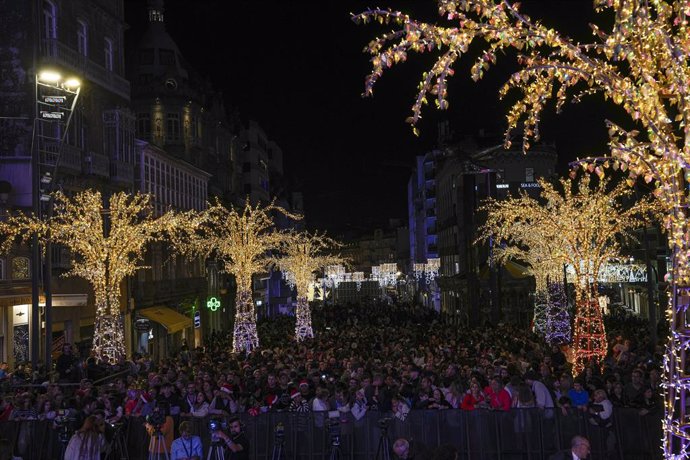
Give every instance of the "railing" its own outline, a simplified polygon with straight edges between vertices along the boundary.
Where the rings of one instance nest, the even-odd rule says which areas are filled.
[[[82,55],[72,48],[56,39],[43,39],[41,45],[41,53],[44,60],[48,62],[53,62],[70,67],[81,76],[89,79],[124,98],[130,100],[130,84],[126,79],[107,69],[95,63],[87,57]]]
[[[379,445],[385,439],[391,447],[395,439],[402,437],[409,439],[419,448],[431,449],[446,444],[456,446],[460,459],[477,460],[546,460],[552,453],[569,448],[570,438],[577,434],[586,436],[592,445],[590,460],[653,460],[661,458],[661,417],[641,416],[633,409],[615,409],[613,428],[594,426],[580,413],[563,416],[560,412],[546,413],[537,409],[522,409],[504,413],[479,410],[470,412],[455,410],[427,411],[411,411],[405,421],[391,419],[386,427],[382,420],[391,414],[369,413],[357,422],[349,413],[336,419],[338,423],[330,426],[327,413],[302,414],[286,412],[274,412],[252,417],[246,414],[241,416],[250,445],[249,459],[271,459],[277,446],[282,446],[284,459],[327,459],[336,447],[340,452],[339,458],[370,460],[375,458]],[[8,422],[0,424],[0,459],[20,456],[25,460],[60,459],[61,448],[60,431],[47,422]],[[141,418],[133,418],[121,428],[107,427],[108,448],[123,444],[128,452],[113,452],[115,458],[148,459],[147,449],[149,438]],[[201,436],[206,456],[210,441],[208,419],[192,418],[193,432]],[[283,437],[276,435],[275,428],[280,422],[284,425]]]
[[[91,152],[85,157],[86,165],[86,173],[104,177],[108,177],[110,172],[109,169],[109,158],[105,155],[99,154],[95,152]]]
[[[134,180],[133,165],[131,164],[115,160],[110,162],[110,172],[111,180],[127,184],[132,184]]]

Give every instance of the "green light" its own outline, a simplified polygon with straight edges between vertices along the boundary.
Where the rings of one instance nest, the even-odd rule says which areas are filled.
[[[212,298],[209,298],[206,304],[208,309],[215,312],[219,307],[220,309],[221,304],[220,300],[215,297],[210,297]]]

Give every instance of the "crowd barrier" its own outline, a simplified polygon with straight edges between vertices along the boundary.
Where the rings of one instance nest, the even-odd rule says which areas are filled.
[[[591,440],[591,460],[649,460],[662,458],[660,444],[662,435],[660,416],[640,416],[635,409],[615,409],[611,428],[593,425],[583,413],[561,414],[560,410],[514,409],[509,412],[444,410],[436,411],[415,410],[410,412],[405,421],[392,418],[391,414],[371,412],[358,421],[349,413],[332,419],[326,413],[310,413],[306,414],[273,412],[252,416],[244,414],[240,417],[250,442],[250,459],[329,459],[333,450],[338,449],[340,459],[378,459],[377,452],[401,436],[410,439],[417,448],[433,448],[447,443],[458,448],[460,460],[546,460],[552,453],[569,447],[570,439],[576,434],[585,435]],[[42,421],[0,422],[0,460],[20,457],[25,460],[60,459],[67,436],[51,423]],[[121,427],[108,427],[108,458],[117,459],[146,460],[149,438],[142,418],[133,418]],[[211,440],[207,419],[191,418],[195,433],[201,436],[206,456]],[[275,456],[282,449],[282,457]]]

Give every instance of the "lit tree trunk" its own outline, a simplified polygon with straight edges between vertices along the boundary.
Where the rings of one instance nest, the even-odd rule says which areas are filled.
[[[93,338],[93,351],[97,359],[102,359],[107,357],[110,363],[118,363],[125,355],[125,349],[123,325],[120,317],[119,292],[119,286],[108,286],[105,282],[94,287],[96,314]]]
[[[563,283],[548,283],[548,300],[545,336],[546,341],[551,344],[562,344],[570,342],[571,338],[571,333],[570,320],[567,309],[567,300]]]
[[[295,336],[298,343],[308,338],[313,338],[314,336],[312,328],[310,307],[307,299],[306,290],[298,293],[297,298],[296,317]]]
[[[535,299],[533,319],[533,332],[541,336],[545,335],[546,327],[548,304],[548,292],[544,289],[537,289],[535,293]]]
[[[574,325],[574,333],[572,350],[574,355],[573,370],[576,375],[581,373],[586,366],[592,361],[601,366],[607,352],[607,342],[602,315],[597,296],[598,289],[596,281],[590,282],[591,278],[589,274],[584,275],[578,275],[576,283],[576,305]]]
[[[252,298],[251,283],[251,277],[241,276],[237,276],[236,310],[233,335],[233,353],[239,353],[243,352],[248,353],[259,347],[259,340],[256,325],[256,315]]]

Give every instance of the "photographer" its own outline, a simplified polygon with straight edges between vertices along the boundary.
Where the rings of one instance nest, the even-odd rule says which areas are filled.
[[[249,441],[245,434],[242,431],[242,427],[240,421],[237,417],[233,417],[229,421],[228,427],[230,431],[230,435],[225,434],[222,430],[218,429],[212,432],[212,441],[222,440],[230,453],[229,460],[249,460]]]
[[[193,436],[191,432],[192,428],[190,422],[185,421],[180,424],[179,428],[181,436],[173,441],[171,449],[171,460],[201,460],[203,454],[201,440],[199,436]]]
[[[101,454],[105,447],[104,426],[104,421],[98,416],[92,415],[87,417],[82,426],[71,438],[65,451],[64,460],[100,460]]]

